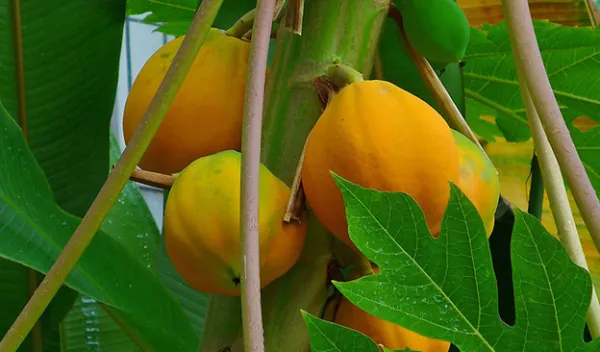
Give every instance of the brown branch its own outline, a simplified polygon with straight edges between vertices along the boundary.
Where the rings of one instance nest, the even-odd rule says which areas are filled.
[[[175,181],[176,177],[171,175],[169,175],[143,170],[134,170],[129,180],[147,185],[153,187],[160,188],[166,190],[170,189]]]
[[[302,33],[302,28],[304,9],[304,0],[290,0],[286,11],[286,15],[284,23],[284,28],[294,34],[301,35]]]

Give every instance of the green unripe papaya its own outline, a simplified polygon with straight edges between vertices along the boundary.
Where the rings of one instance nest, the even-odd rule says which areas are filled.
[[[403,20],[404,29],[409,41],[417,52],[428,60],[434,66],[444,66],[450,63],[460,62],[464,57],[470,38],[470,27],[467,17],[454,0],[400,0],[397,4]]]

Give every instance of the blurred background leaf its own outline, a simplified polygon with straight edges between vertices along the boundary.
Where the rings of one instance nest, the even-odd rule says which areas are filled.
[[[163,0],[159,1],[151,0],[127,0],[127,15],[150,13],[144,18],[144,22],[159,24],[158,30],[164,33],[179,36],[185,34],[201,1],[197,0]],[[242,15],[251,10],[256,6],[256,0],[224,0],[223,4],[215,21],[213,27],[223,29],[227,29],[237,21]]]

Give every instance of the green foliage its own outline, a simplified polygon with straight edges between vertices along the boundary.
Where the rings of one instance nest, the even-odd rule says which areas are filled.
[[[404,30],[409,41],[416,51],[430,61],[434,66],[443,67],[450,63],[456,63],[462,60],[469,43],[470,27],[466,16],[457,3],[452,0],[430,0],[426,1],[412,0],[399,0],[395,1],[402,16]]]
[[[461,351],[500,351],[529,350],[596,351],[600,346],[600,338],[586,345],[582,339],[586,313],[591,296],[591,280],[588,272],[573,263],[559,241],[546,232],[537,219],[517,209],[511,244],[511,259],[515,291],[516,321],[515,326],[509,326],[499,319],[497,289],[488,242],[481,219],[473,205],[457,186],[451,183],[450,198],[439,238],[433,238],[426,227],[423,212],[409,195],[402,193],[381,192],[361,187],[334,175],[345,200],[350,237],[363,254],[380,267],[380,274],[366,276],[351,282],[335,282],[335,286],[355,305],[375,316],[396,323],[425,336],[453,342]],[[336,345],[340,351],[352,351]]]
[[[197,0],[127,0],[127,11],[128,15],[141,14],[149,12],[151,13],[142,20],[146,23],[158,24],[160,32],[177,36],[185,34],[191,23],[196,11],[201,1]],[[225,0],[214,23],[213,27],[223,29],[227,29],[231,26],[243,15],[254,8],[256,5],[256,0]]]
[[[508,37],[507,26],[503,22],[497,25],[484,27],[480,30],[471,29],[471,41],[465,57],[466,64],[464,68],[465,86],[465,94],[467,98],[467,119],[477,132],[492,141],[490,134],[500,135],[488,129],[484,131],[473,123],[483,115],[494,116],[498,127],[504,137],[510,141],[524,141],[530,138],[525,111],[519,89],[515,66]],[[574,110],[581,114],[600,122],[600,75],[589,74],[600,71],[600,62],[597,58],[600,52],[600,32],[587,27],[571,27],[563,26],[546,21],[534,21],[534,28],[543,58],[555,95],[564,115],[569,111]]]
[[[177,302],[155,275],[140,258],[104,232],[99,232],[67,279],[68,286],[96,300],[106,303],[112,314],[142,344],[159,350],[168,347],[183,351],[193,351],[198,340],[190,328],[189,320]],[[43,273],[47,272],[81,220],[59,209],[54,200],[53,195],[42,171],[35,161],[24,140],[20,130],[12,118],[1,107],[0,112],[0,164],[7,166],[0,169],[0,225],[3,229],[3,240],[0,244],[0,256],[25,265]]]
[[[380,350],[377,344],[367,336],[355,330],[327,321],[318,318],[308,313],[303,312],[303,317],[308,327],[311,351],[314,352],[340,351],[345,352],[379,352]],[[407,348],[403,352],[409,352],[413,350]],[[394,351],[386,349],[384,351],[394,352]]]

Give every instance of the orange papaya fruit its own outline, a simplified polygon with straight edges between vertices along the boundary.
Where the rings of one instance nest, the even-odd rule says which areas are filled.
[[[419,334],[394,323],[376,317],[362,310],[353,304],[344,297],[342,297],[333,322],[360,332],[368,336],[375,342],[382,345],[391,350],[402,350],[409,348],[412,350],[424,352],[447,352],[450,346],[449,342],[426,337]],[[352,270],[349,277],[351,279],[357,279],[356,271]],[[375,267],[374,270],[377,274],[379,269]]]
[[[164,218],[164,231],[167,254],[178,273],[196,290],[210,294],[239,295],[242,264],[241,258],[240,225],[240,187],[241,155],[238,151],[228,150],[197,159],[177,174],[167,199]],[[264,287],[288,271],[298,260],[303,248],[306,232],[305,214],[302,214],[299,222],[285,223],[283,219],[290,193],[290,188],[261,163],[260,167],[259,204],[259,239],[261,287]]]
[[[138,164],[142,169],[167,174],[172,174],[180,171],[191,162],[201,157],[225,150],[240,150],[245,90],[249,51],[250,46],[248,42],[226,35],[221,29],[211,28],[186,77],[148,148]],[[129,143],[132,136],[148,108],[185,36],[181,36],[163,45],[148,59],[135,79],[126,101],[123,118],[123,131],[125,142]]]
[[[451,130],[441,115],[432,107],[416,96],[388,82],[377,80],[366,80],[352,83],[342,88],[330,101],[310,132],[307,139],[302,171],[302,184],[306,199],[316,217],[331,233],[352,248],[356,249],[348,234],[343,198],[329,171],[334,172],[345,179],[361,186],[382,191],[403,192],[411,196],[423,210],[427,224],[432,234],[438,234],[450,194],[449,180],[457,184],[459,178],[458,148]]]
[[[497,170],[487,155],[473,142],[459,132],[452,130],[459,151],[460,179],[457,185],[465,195],[474,205],[483,221],[487,237],[489,238],[493,230],[495,221],[495,215],[500,195],[500,182]]]

